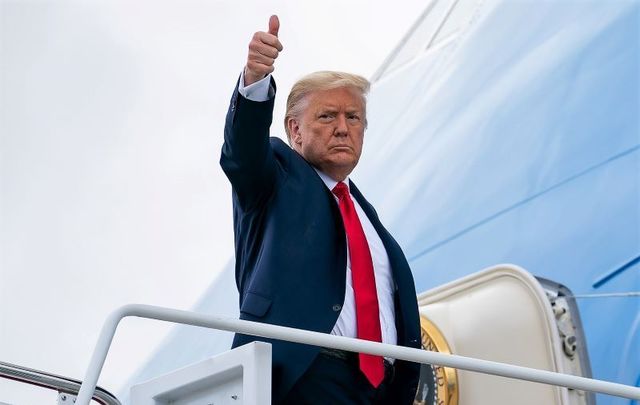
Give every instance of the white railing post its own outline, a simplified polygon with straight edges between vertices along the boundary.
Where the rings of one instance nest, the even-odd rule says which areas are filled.
[[[398,346],[273,325],[236,319],[227,319],[191,312],[153,306],[132,304],[119,308],[108,317],[102,329],[76,401],[77,405],[88,405],[97,382],[117,327],[121,319],[128,316],[133,316],[222,330],[263,337],[355,352],[361,352],[415,362],[438,365],[488,374],[600,393],[640,400],[640,388],[611,382],[495,362]]]

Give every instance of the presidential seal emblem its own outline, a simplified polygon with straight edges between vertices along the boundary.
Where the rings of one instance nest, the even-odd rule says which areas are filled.
[[[419,383],[414,405],[458,405],[457,371],[452,368],[433,365],[427,365],[423,364],[421,368]],[[451,350],[444,336],[434,323],[421,314],[421,327],[422,349],[431,351],[450,354]]]

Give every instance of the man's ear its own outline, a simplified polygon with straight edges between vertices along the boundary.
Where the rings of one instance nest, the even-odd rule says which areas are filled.
[[[297,119],[292,117],[287,118],[287,128],[291,138],[291,142],[292,146],[296,145],[300,145],[302,141],[301,136],[300,129],[300,125]]]

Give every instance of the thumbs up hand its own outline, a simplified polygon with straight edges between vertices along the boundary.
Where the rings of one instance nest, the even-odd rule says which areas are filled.
[[[274,62],[283,48],[278,38],[279,25],[279,20],[276,15],[272,15],[269,21],[268,32],[256,32],[249,44],[249,50],[244,75],[245,86],[255,83],[274,71]]]

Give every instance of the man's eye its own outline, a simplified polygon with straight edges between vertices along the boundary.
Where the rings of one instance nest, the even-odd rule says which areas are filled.
[[[348,117],[350,120],[359,121],[360,121],[360,117],[361,116],[353,114],[355,115],[351,115]]]
[[[331,117],[331,115],[327,113],[323,113],[319,115],[319,118],[324,120],[332,118]]]

